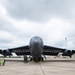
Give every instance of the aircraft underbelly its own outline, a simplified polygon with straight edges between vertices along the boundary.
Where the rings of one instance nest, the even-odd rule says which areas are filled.
[[[31,50],[31,55],[34,57],[41,57],[42,53],[43,53],[43,49],[39,47],[33,47]]]

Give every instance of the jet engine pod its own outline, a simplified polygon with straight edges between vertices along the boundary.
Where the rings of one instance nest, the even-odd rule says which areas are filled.
[[[3,54],[6,55],[11,55],[11,52],[8,50],[3,50]]]
[[[68,51],[66,52],[70,54],[72,51],[70,50],[66,50]]]
[[[75,52],[75,50],[72,50],[73,55]]]
[[[72,53],[72,51],[70,50],[66,50],[63,54],[63,56],[70,56]]]
[[[2,54],[2,50],[0,50],[0,54]]]

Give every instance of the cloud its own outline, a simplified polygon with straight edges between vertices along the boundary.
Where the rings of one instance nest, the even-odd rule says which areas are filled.
[[[1,10],[0,15],[0,30],[4,30],[12,32],[16,31],[16,30],[12,24],[13,23],[13,19],[10,17],[8,17],[6,9],[1,5],[0,6],[0,12]],[[11,30],[15,29],[14,30],[14,31]]]
[[[53,0],[12,0],[14,1],[10,0],[5,0],[7,1],[2,0],[1,2],[3,3],[7,11],[10,16],[16,19],[20,19],[20,20],[24,19],[28,19],[28,20],[41,22],[44,21],[42,22],[49,20],[49,19],[55,17],[53,18],[57,17],[61,17],[64,18],[65,17],[69,19],[72,18],[74,18],[75,16],[74,11],[75,13],[74,9],[75,7],[75,3],[74,5],[75,1],[73,0],[62,0],[64,1],[56,0],[57,1]]]
[[[39,37],[43,38],[45,44],[47,44],[53,46],[61,47],[65,48],[65,37],[71,38],[71,36],[68,36],[72,34],[71,32],[75,30],[75,27],[71,24],[73,23],[71,23],[67,20],[62,19],[58,18],[53,18],[55,19],[51,19],[47,22],[43,24],[42,22],[42,24],[35,22],[33,22],[25,20],[19,21],[15,21],[14,24],[15,28],[16,28],[20,31],[16,33],[18,34],[16,34],[18,39],[20,40],[18,41],[22,41],[24,40],[25,41],[26,39],[26,42],[24,43],[25,42],[23,42],[24,44],[27,43],[28,41],[29,43],[30,38],[34,36],[41,36]],[[67,47],[69,48],[72,46]],[[72,42],[72,39],[71,40]]]
[[[22,46],[29,44],[30,38],[34,36],[38,36],[42,38],[44,42],[44,44],[46,44],[52,46],[58,47],[65,48],[65,38],[66,36],[67,40],[68,49],[75,49],[74,45],[75,43],[75,33],[74,35],[75,29],[75,12],[74,14],[75,10],[74,11],[75,7],[75,3],[74,5],[75,1],[73,0],[62,0],[64,1],[56,0],[57,1],[53,0],[1,0],[0,3],[0,35],[1,33],[0,38],[0,48],[4,49],[5,48],[17,47]]]
[[[8,44],[12,43],[13,40],[15,40],[14,32],[15,34],[18,30],[13,26],[13,19],[10,17],[8,17],[6,9],[1,5],[0,6],[0,48],[7,48],[8,46],[6,45],[10,45]]]

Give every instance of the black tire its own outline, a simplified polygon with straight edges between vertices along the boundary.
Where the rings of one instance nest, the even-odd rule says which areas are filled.
[[[30,58],[30,61],[32,61],[32,58]]]
[[[27,62],[27,56],[24,56],[24,62]]]
[[[72,55],[68,56],[71,58],[72,58]]]
[[[44,61],[43,57],[42,56],[41,60]]]

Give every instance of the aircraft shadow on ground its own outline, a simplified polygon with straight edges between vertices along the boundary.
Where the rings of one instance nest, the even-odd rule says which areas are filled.
[[[75,62],[75,60],[46,60],[43,62]]]
[[[75,60],[46,60],[44,61],[40,61],[43,62],[75,62]],[[7,59],[6,61],[13,62],[25,62],[22,60],[11,60]],[[33,61],[29,61],[27,62],[31,62]]]
[[[25,62],[22,60],[7,60],[5,61],[14,62]]]

